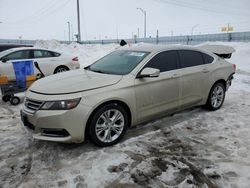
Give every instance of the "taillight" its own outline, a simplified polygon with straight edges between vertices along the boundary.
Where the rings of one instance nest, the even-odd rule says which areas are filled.
[[[233,66],[234,72],[236,72],[236,65],[234,63]]]
[[[78,57],[75,57],[71,60],[74,61],[78,61]]]

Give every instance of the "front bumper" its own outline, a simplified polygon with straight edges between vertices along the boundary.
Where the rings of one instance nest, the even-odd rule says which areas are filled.
[[[88,115],[91,109],[89,107],[79,104],[76,108],[69,110],[39,110],[32,114],[25,110],[26,107],[24,105],[21,111],[21,118],[24,125],[28,130],[32,131],[34,139],[49,141],[64,142],[73,142],[78,143],[84,141],[85,129],[87,121]]]

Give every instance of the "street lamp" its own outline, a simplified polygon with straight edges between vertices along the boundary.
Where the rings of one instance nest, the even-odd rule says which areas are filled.
[[[70,34],[70,22],[69,21],[67,22],[68,26],[68,33],[69,43],[70,41],[70,37],[71,39]]]
[[[144,38],[146,38],[146,10],[145,10],[141,8],[137,8],[137,10],[140,10],[144,15]]]
[[[191,36],[193,36],[193,32],[195,28],[199,26],[199,24],[197,24],[193,26],[191,32]]]

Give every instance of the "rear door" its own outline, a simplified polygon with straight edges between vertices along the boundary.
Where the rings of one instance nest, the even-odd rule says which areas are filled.
[[[31,50],[18,50],[20,51],[11,52],[10,54],[6,55],[3,57],[1,57],[7,60],[6,62],[0,62],[0,74],[5,75],[7,76],[9,80],[15,80],[15,74],[13,66],[12,62],[13,63],[14,61],[25,60],[31,60],[32,56],[31,55]]]
[[[136,100],[137,112],[138,112],[137,116],[138,122],[146,121],[155,117],[158,115],[161,115],[167,112],[174,111],[179,107],[181,77],[181,73],[178,67],[178,54],[176,50],[167,51],[161,52],[153,57],[143,68],[149,67],[159,69],[160,73],[159,77],[143,78],[139,78],[135,79],[135,88]]]
[[[210,70],[208,65],[204,63],[204,58],[201,52],[192,50],[179,50],[180,62],[180,63],[182,70],[182,87],[181,91],[182,101],[181,107],[184,108],[194,105],[202,101],[204,97],[204,94],[207,90],[208,85],[209,81],[209,74]]]
[[[56,67],[57,63],[56,64],[57,59],[54,54],[53,52],[46,50],[34,49],[33,52],[33,57],[34,62],[37,62],[41,70],[45,76],[47,76],[53,74]],[[37,69],[35,69],[35,73],[37,74],[40,73]]]

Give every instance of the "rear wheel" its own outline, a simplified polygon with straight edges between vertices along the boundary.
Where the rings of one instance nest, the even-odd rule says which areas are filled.
[[[127,129],[128,125],[128,117],[127,113],[122,107],[117,104],[109,104],[102,107],[95,112],[92,119],[90,124],[89,135],[90,138],[93,143],[99,146],[109,146],[113,145],[117,143],[121,140],[125,133]]]
[[[11,95],[5,95],[2,97],[2,101],[6,102],[10,101],[11,97]]]
[[[220,108],[223,104],[225,97],[225,87],[223,83],[217,82],[219,83],[214,84],[214,85],[211,90],[209,94],[209,95],[206,105],[207,108],[214,111]]]
[[[60,66],[56,68],[54,72],[54,74],[56,74],[61,72],[65,72],[69,70],[69,68],[65,66]]]

